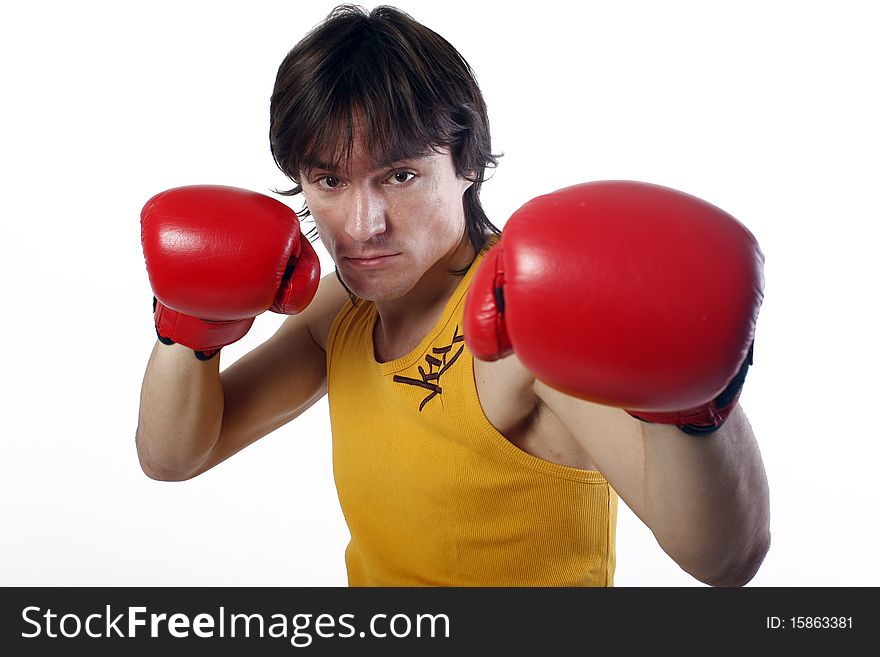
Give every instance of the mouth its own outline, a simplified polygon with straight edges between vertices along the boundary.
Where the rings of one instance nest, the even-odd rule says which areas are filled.
[[[355,257],[351,256],[344,256],[344,260],[350,264],[359,267],[379,267],[390,263],[400,253],[377,253],[375,254],[366,254]]]

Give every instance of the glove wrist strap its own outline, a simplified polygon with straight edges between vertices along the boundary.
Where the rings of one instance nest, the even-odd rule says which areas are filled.
[[[752,364],[753,356],[753,342],[749,348],[746,358],[737,374],[714,400],[700,407],[677,412],[656,412],[626,411],[632,416],[644,422],[676,425],[679,429],[691,435],[707,435],[721,427],[735,406],[742,390],[748,370]]]

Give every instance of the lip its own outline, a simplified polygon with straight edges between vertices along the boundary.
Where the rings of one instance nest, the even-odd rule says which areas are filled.
[[[345,260],[350,264],[361,267],[378,267],[390,263],[391,260],[399,254],[395,253],[388,253],[384,254],[371,254],[359,257],[344,256]]]

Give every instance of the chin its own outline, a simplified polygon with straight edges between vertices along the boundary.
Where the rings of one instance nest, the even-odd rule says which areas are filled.
[[[397,267],[388,270],[371,272],[352,271],[337,265],[337,272],[345,287],[358,298],[373,302],[392,301],[405,296],[412,290],[417,281],[406,275],[409,270]]]
[[[389,286],[385,281],[379,280],[368,281],[362,280],[353,280],[337,269],[344,286],[352,294],[361,299],[374,302],[389,301],[397,299],[403,296],[408,292],[410,288],[400,284]]]

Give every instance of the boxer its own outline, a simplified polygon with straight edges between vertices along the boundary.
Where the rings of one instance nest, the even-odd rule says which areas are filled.
[[[235,187],[190,186],[167,190],[146,202],[141,218],[143,248],[153,292],[156,340],[143,381],[137,438],[141,467],[153,479],[176,481],[195,477],[293,419],[328,394],[336,486],[351,538],[344,557],[351,586],[613,586],[618,496],[652,530],[659,544],[682,569],[709,585],[740,586],[752,580],[770,546],[768,485],[757,443],[738,400],[752,359],[757,316],[763,296],[762,253],[745,225],[714,205],[678,190],[636,181],[593,181],[538,195],[509,218],[502,233],[488,220],[478,198],[486,169],[498,163],[491,151],[486,107],[471,69],[449,42],[397,9],[340,7],[290,51],[279,68],[271,103],[270,143],[274,159],[306,202],[300,216],[281,202]],[[256,315],[268,310],[290,314],[275,335],[223,370],[222,347],[244,337]],[[318,263],[298,220],[309,214],[336,268],[318,280]]]

